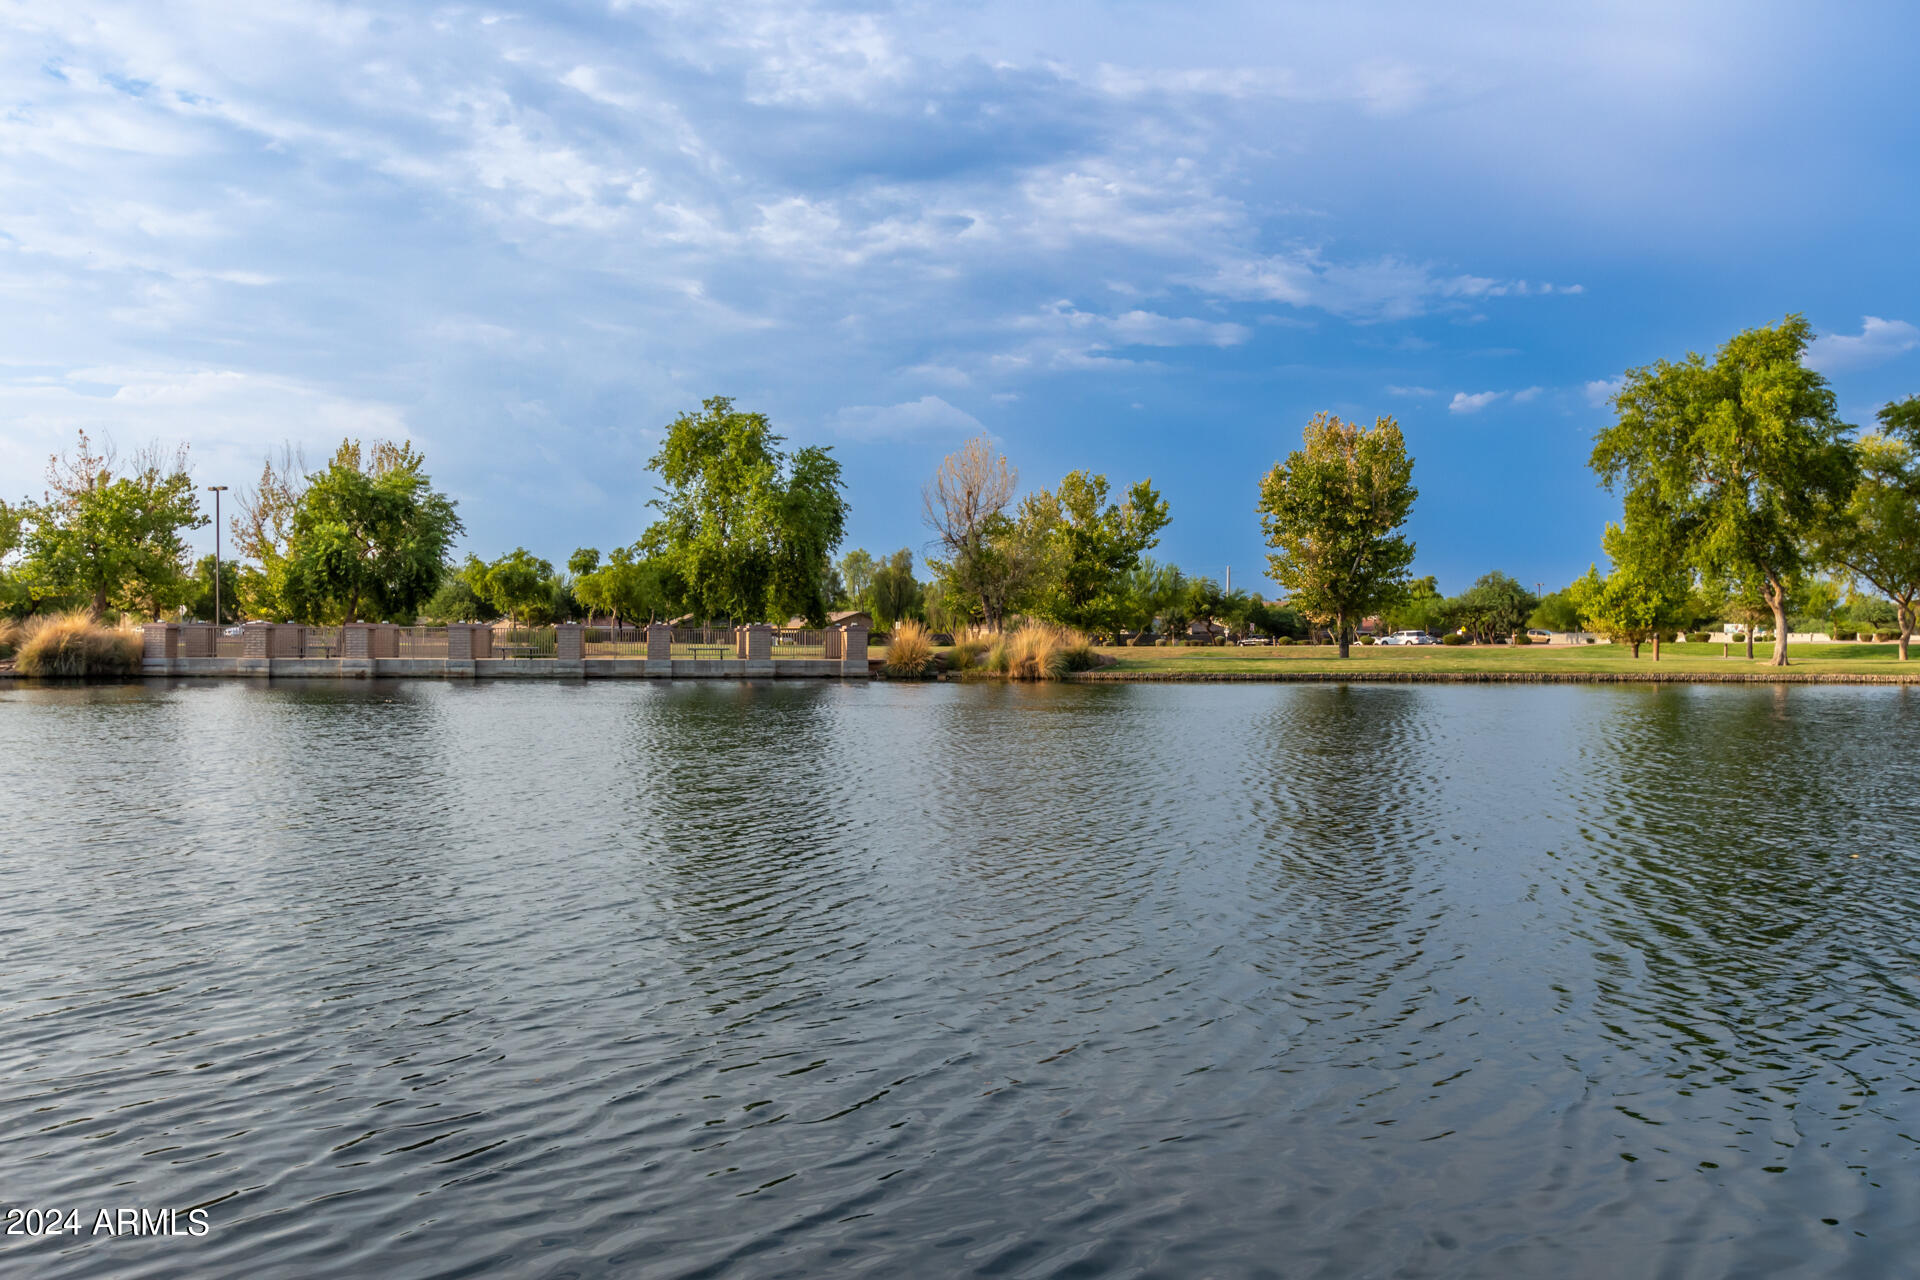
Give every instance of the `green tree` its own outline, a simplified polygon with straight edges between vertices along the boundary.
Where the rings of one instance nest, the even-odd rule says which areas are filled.
[[[446,573],[433,596],[422,605],[417,615],[419,619],[439,624],[451,622],[475,622],[491,620],[499,615],[484,598],[473,589],[469,575],[465,570]]]
[[[1509,575],[1495,571],[1482,576],[1466,592],[1445,604],[1446,612],[1466,626],[1478,642],[1500,636],[1511,636],[1525,626],[1528,617],[1540,602]]]
[[[1371,610],[1391,606],[1403,597],[1414,545],[1399,532],[1417,496],[1402,433],[1392,418],[1383,416],[1368,430],[1323,412],[1315,415],[1304,431],[1303,449],[1294,451],[1264,478],[1258,508],[1270,547],[1270,576],[1288,591],[1291,604],[1312,619],[1334,622],[1341,658],[1349,656],[1352,625]]]
[[[1610,490],[1620,484],[1669,516],[1682,560],[1741,594],[1762,598],[1775,620],[1774,666],[1787,665],[1787,613],[1791,582],[1809,563],[1813,547],[1854,490],[1855,458],[1825,379],[1802,363],[1812,331],[1803,317],[1789,314],[1779,325],[1742,331],[1722,346],[1711,363],[1695,352],[1683,361],[1629,370],[1614,401],[1619,421],[1598,434],[1590,463]]]
[[[1126,576],[1139,565],[1143,554],[1157,544],[1159,532],[1170,522],[1168,504],[1145,479],[1131,486],[1122,500],[1109,501],[1110,485],[1105,475],[1074,471],[1065,476],[1056,491],[1040,491],[1022,502],[1019,522],[1035,568],[1029,594],[1032,613],[1050,620],[1094,631],[1115,631]]]
[[[1596,631],[1617,643],[1628,643],[1637,659],[1641,644],[1651,640],[1657,662],[1661,636],[1678,626],[1690,607],[1692,576],[1681,561],[1669,526],[1636,509],[1637,504],[1630,500],[1628,520],[1624,525],[1609,524],[1603,534],[1603,547],[1614,567],[1603,580],[1593,568],[1568,591],[1587,629]]]
[[[1191,625],[1196,622],[1210,623],[1216,620],[1223,611],[1225,598],[1219,583],[1208,576],[1193,576],[1186,579],[1184,590],[1174,603],[1174,612],[1179,615],[1181,623],[1180,630],[1174,633],[1176,639],[1184,641],[1190,638]]]
[[[433,489],[421,455],[407,443],[378,442],[366,451],[357,440],[344,441],[325,470],[308,477],[287,522],[279,596],[296,620],[327,623],[379,619],[411,619],[438,589],[455,536],[464,531],[453,501]]]
[[[656,618],[663,610],[667,596],[657,566],[631,548],[619,547],[611,551],[605,564],[599,563],[599,553],[593,549],[575,553],[568,566],[576,573],[575,594],[590,611],[606,614],[616,624]]]
[[[946,457],[923,492],[924,518],[940,545],[940,556],[927,562],[940,584],[943,608],[985,621],[987,626],[998,629],[1031,572],[1031,544],[1017,536],[1019,530],[1006,513],[1017,484],[1017,473],[984,435],[967,442],[960,451]]]
[[[532,554],[523,547],[516,547],[513,551],[487,564],[479,593],[513,625],[534,620],[529,616],[547,608],[551,598],[551,585],[554,573],[551,563]]]
[[[840,589],[836,594],[840,603],[851,609],[871,609],[870,592],[877,567],[874,557],[862,547],[846,552],[837,565]]]
[[[728,397],[704,400],[702,414],[680,414],[650,465],[664,483],[655,505],[662,514],[642,542],[663,557],[693,610],[705,618],[767,619],[801,615],[813,626],[824,626],[828,608],[831,555],[843,539],[848,507],[842,496],[841,467],[826,447],[809,446],[788,454],[763,414],[737,411]]]
[[[1436,635],[1447,629],[1445,608],[1446,600],[1438,587],[1437,578],[1431,575],[1409,581],[1400,600],[1382,611],[1382,619],[1389,631],[1423,631]]]
[[[31,510],[24,540],[27,563],[24,574],[42,595],[58,594],[86,599],[97,618],[111,606],[155,618],[186,596],[186,547],[182,531],[204,525],[183,446],[169,457],[157,445],[136,453],[122,469],[110,441],[97,452],[83,430],[74,451],[49,459],[45,499]]]
[[[1899,659],[1906,662],[1915,620],[1915,601],[1920,592],[1920,395],[1884,406],[1877,415],[1883,429],[1859,443],[1860,475],[1840,520],[1831,527],[1822,549],[1824,558],[1877,587],[1894,606],[1899,637]]]
[[[868,606],[873,616],[875,627],[883,631],[890,631],[894,622],[900,619],[918,617],[923,610],[923,588],[913,574],[913,557],[910,549],[902,548],[894,553],[886,562],[873,571],[867,592]]]
[[[216,593],[214,588],[215,570],[215,557],[209,554],[200,558],[195,564],[188,584],[189,590],[184,602],[190,617],[223,625],[238,620],[240,603],[239,586],[239,566],[231,559],[222,559],[218,565],[220,584],[218,595],[221,617],[214,618]]]
[[[1582,630],[1579,609],[1573,600],[1570,588],[1563,588],[1541,598],[1528,618],[1529,625],[1553,631],[1566,632],[1576,632]]]
[[[0,499],[0,612],[18,614],[26,611],[28,597],[17,562],[25,530],[26,510],[25,506],[13,506]]]
[[[1176,565],[1158,563],[1144,556],[1137,567],[1127,574],[1119,592],[1114,620],[1118,627],[1135,632],[1137,641],[1144,641],[1158,619],[1172,607],[1174,599],[1185,591],[1185,577]]]

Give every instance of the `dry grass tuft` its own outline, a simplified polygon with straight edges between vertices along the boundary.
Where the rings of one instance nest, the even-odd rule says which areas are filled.
[[[20,675],[41,678],[82,678],[96,676],[121,676],[139,674],[143,647],[139,633],[100,627],[85,610],[68,613],[35,617],[21,627],[15,666]]]
[[[927,629],[921,623],[908,619],[895,622],[885,652],[885,665],[889,675],[913,678],[924,676],[932,664],[933,650]]]
[[[1055,680],[1071,672],[1089,669],[1097,663],[1091,639],[1079,631],[1046,623],[1028,622],[1009,635],[1002,636],[988,655],[987,667],[1014,680]]]
[[[956,638],[956,642],[946,655],[949,671],[960,672],[971,670],[981,663],[983,656],[988,655],[1000,638],[998,632],[981,624],[970,624]]]
[[[10,658],[18,648],[22,637],[22,630],[20,624],[12,619],[0,620],[0,659]]]

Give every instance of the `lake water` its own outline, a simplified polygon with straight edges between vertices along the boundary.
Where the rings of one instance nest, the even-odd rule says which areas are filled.
[[[5,1275],[203,1277],[1896,1275],[1910,1270],[1920,1238],[1920,690],[1822,687],[1118,686],[150,682],[143,686],[0,691],[0,1202],[82,1214],[81,1236],[0,1239]],[[205,1210],[204,1236],[94,1236],[96,1212],[124,1208]]]

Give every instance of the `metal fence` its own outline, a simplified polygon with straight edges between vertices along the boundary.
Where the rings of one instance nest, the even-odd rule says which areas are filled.
[[[786,659],[818,659],[824,656],[825,631],[803,630],[778,630],[773,634],[772,656],[775,660]]]
[[[556,656],[557,634],[553,627],[510,627],[497,623],[492,628],[491,655],[496,658],[542,658],[551,659]]]
[[[397,658],[446,659],[448,651],[447,629],[443,627],[412,626],[400,628],[397,635]]]
[[[555,659],[559,635],[554,627],[508,627],[503,621],[492,624],[490,657],[512,659]],[[649,629],[643,625],[587,626],[582,629],[583,656],[590,659],[646,659]],[[739,651],[734,627],[673,627],[669,654],[677,661],[733,659]],[[445,626],[401,626],[395,631],[395,658],[446,660],[449,651],[448,630]],[[774,660],[822,659],[828,632],[815,630],[780,630],[771,634],[771,655]],[[346,656],[346,629],[339,626],[307,626],[297,656],[315,659],[338,659]],[[240,627],[223,628],[213,634],[213,656],[228,658],[245,657],[246,634]],[[279,646],[286,642],[284,634],[274,639],[272,657],[296,656]]]
[[[583,653],[586,658],[599,659],[625,658],[645,659],[647,647],[647,629],[643,626],[622,626],[615,627],[587,626],[583,631]]]

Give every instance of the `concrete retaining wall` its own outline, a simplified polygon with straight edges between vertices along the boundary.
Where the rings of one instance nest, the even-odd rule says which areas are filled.
[[[150,645],[141,670],[148,676],[271,678],[566,679],[675,679],[866,678],[867,672],[849,670],[840,660],[784,659],[667,660],[611,659],[566,660],[517,658],[509,659],[368,658],[164,657],[153,652],[164,647],[164,638]]]

